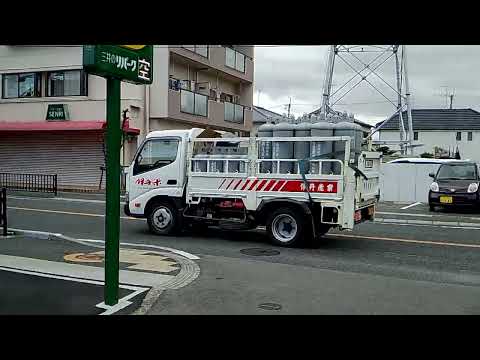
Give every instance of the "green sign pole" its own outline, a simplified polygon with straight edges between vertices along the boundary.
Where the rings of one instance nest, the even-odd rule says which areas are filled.
[[[107,120],[106,143],[107,156],[106,165],[106,206],[105,229],[105,283],[104,304],[109,305],[114,305],[118,303],[119,278],[119,241],[120,219],[120,154],[122,138],[122,132],[120,124],[120,87],[121,81],[137,84],[153,84],[153,45],[83,45],[83,66],[87,73],[107,78]],[[56,112],[52,111],[52,116],[57,116]]]
[[[118,303],[119,281],[119,242],[120,220],[120,149],[121,142],[120,113],[120,80],[108,76],[107,81],[107,116],[106,139],[106,152],[107,156],[106,165],[106,206],[105,229],[105,276],[104,301],[106,305],[114,305]]]

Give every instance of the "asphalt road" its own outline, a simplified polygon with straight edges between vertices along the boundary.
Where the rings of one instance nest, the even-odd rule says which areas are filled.
[[[269,244],[263,231],[259,230],[245,232],[210,229],[202,235],[184,234],[178,237],[161,237],[149,234],[145,221],[121,216],[121,242],[145,244],[175,248],[199,256],[200,276],[191,284],[181,289],[165,291],[150,311],[151,314],[480,314],[480,215],[475,213],[429,212],[422,205],[401,209],[407,205],[383,204],[378,209],[378,218],[393,222],[364,223],[351,232],[333,232],[317,243],[314,248],[294,249],[277,248]],[[33,199],[9,198],[9,226],[13,228],[54,232],[81,239],[103,239],[104,225],[104,204],[101,197],[87,197],[95,201],[47,199]],[[240,250],[255,248],[278,250],[278,255],[266,256],[245,255]]]

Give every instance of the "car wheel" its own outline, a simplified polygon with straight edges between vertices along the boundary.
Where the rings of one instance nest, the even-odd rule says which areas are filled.
[[[296,246],[304,242],[311,232],[305,214],[287,207],[281,208],[274,211],[268,217],[266,226],[269,238],[275,244],[280,246],[289,247]]]
[[[176,233],[178,229],[178,222],[179,224],[178,213],[176,207],[166,202],[161,202],[154,205],[148,215],[147,220],[148,225],[151,232],[158,235],[171,235]]]

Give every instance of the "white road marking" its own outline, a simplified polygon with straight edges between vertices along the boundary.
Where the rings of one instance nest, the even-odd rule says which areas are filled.
[[[37,212],[54,213],[70,215],[84,216],[93,217],[105,217],[105,215],[103,214],[95,214],[89,213],[75,212],[65,211],[55,210],[43,209],[33,208],[15,207],[9,206],[6,208],[15,210],[32,211]],[[120,216],[121,219],[134,220],[144,220],[146,219],[124,216]]]
[[[150,248],[162,250],[171,252],[184,257],[191,260],[199,260],[200,257],[182,250],[154,245],[137,243],[120,242],[120,245]],[[60,233],[55,233],[39,231],[30,230],[18,229],[11,228],[12,231],[21,233],[39,235],[43,236],[46,240],[50,236],[54,236],[62,238],[66,237]],[[88,239],[75,239],[75,240],[83,242],[102,243],[106,242],[104,240]]]
[[[435,215],[429,214],[420,214],[408,213],[404,213],[390,212],[376,211],[376,214],[387,215],[396,215],[407,216],[424,217],[432,217]]]
[[[416,206],[422,204],[421,202],[417,202],[412,204],[401,208],[403,210]]]
[[[141,247],[157,249],[171,252],[192,260],[198,260],[201,258],[200,257],[184,251],[171,248],[154,245],[137,243],[132,243],[120,242],[120,245],[129,246]],[[104,240],[88,239],[77,239],[78,241],[87,242],[100,243],[104,243]]]
[[[61,262],[7,255],[0,255],[0,266],[21,269],[27,271],[39,271],[54,276],[64,276],[85,279],[89,279],[93,281],[99,281],[103,283],[105,274],[103,267],[91,266]],[[148,273],[144,272],[124,270],[119,270],[119,279],[120,283],[127,285],[146,287],[152,287],[166,283],[171,282],[174,277],[172,275]]]
[[[133,303],[128,300],[148,290],[149,288],[119,284],[119,288],[125,289],[133,291],[132,293],[120,299],[118,303],[114,306],[109,306],[101,303],[94,306],[107,310],[99,315],[109,315],[115,313]],[[0,266],[0,270],[24,274],[37,276],[68,281],[75,282],[85,283],[97,285],[104,285],[104,281],[100,281],[85,279],[74,278],[69,276],[63,276],[50,274],[37,271],[32,271],[16,268],[6,267]]]
[[[446,246],[462,247],[473,248],[480,248],[480,244],[467,244],[461,243],[441,242],[405,239],[397,238],[380,237],[366,236],[358,235],[340,234],[326,234],[326,236],[331,237],[335,237],[354,238],[372,240],[389,241],[398,242],[411,243],[431,245]]]
[[[95,203],[105,203],[105,200],[86,199],[76,198],[72,198],[54,197],[50,198],[46,197],[47,198],[39,197],[27,197],[13,196],[9,195],[8,198],[19,200],[52,200],[57,201],[74,202]],[[125,201],[120,201],[121,205],[125,205]]]
[[[480,230],[480,223],[479,225],[478,223],[479,227],[468,227],[452,225],[446,226],[448,225],[434,225],[431,223],[427,224],[413,223],[412,222],[406,223],[396,223],[392,222],[392,223],[388,222],[384,223],[385,222],[378,222],[374,221],[378,224],[381,225],[386,225],[391,226],[389,225],[404,226],[408,226],[427,227],[442,228],[451,229],[472,230]]]
[[[411,213],[386,212],[380,211],[376,211],[376,214],[387,215],[410,216],[408,217],[426,217],[431,218],[435,216],[439,216],[447,218],[455,218],[462,217],[462,219],[476,220],[480,221],[480,216],[478,217],[465,217],[460,215],[462,214],[454,215],[450,215],[443,213],[431,214]]]

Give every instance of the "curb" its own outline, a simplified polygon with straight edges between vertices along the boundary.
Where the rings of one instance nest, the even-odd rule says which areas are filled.
[[[480,223],[474,223],[454,221],[448,221],[426,220],[417,220],[385,218],[375,218],[374,223],[397,224],[407,224],[422,225],[445,226],[452,226],[464,228],[469,229],[480,229]]]
[[[182,255],[182,250],[169,255],[177,261],[181,266],[181,270],[179,275],[176,276],[181,279],[174,279],[168,282],[161,287],[151,286],[139,307],[130,314],[132,315],[145,315],[156,302],[163,291],[169,289],[173,290],[178,289],[187,285],[194,281],[200,274],[200,267],[186,255]],[[16,229],[10,228],[8,230],[13,232],[16,234],[9,237],[14,237],[20,235],[28,235],[41,240],[48,240],[59,239],[77,243],[86,246],[104,249],[104,245],[97,245],[87,242],[66,236],[60,233],[53,233],[40,231]],[[132,244],[140,247],[144,244]],[[199,259],[196,255],[194,258]]]

